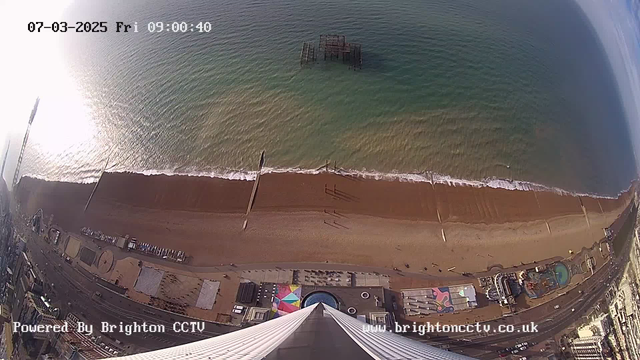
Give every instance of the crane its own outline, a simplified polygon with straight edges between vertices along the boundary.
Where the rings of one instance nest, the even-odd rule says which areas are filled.
[[[14,189],[18,182],[19,178],[21,163],[23,158],[29,135],[31,125],[35,117],[37,110],[39,104],[40,98],[38,97],[32,110],[29,120],[28,126],[26,130],[21,149],[18,159],[16,167],[12,184],[12,189]]]

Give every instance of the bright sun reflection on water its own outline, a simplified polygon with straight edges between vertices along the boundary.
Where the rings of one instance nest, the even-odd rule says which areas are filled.
[[[29,115],[35,99],[38,95],[41,99],[37,115],[32,127],[29,140],[29,148],[38,152],[52,162],[63,153],[83,152],[94,137],[95,128],[86,99],[81,96],[77,86],[65,65],[59,44],[63,34],[46,31],[30,33],[27,29],[27,24],[35,19],[45,22],[58,21],[71,0],[56,1],[45,0],[43,1],[25,1],[5,2],[1,3],[0,20],[4,35],[0,45],[5,49],[10,49],[5,54],[2,69],[4,81],[2,88],[2,97],[7,106],[2,111],[2,122],[0,128],[0,144],[7,135],[21,138],[27,124]]]
[[[55,64],[57,71],[50,75],[41,92],[41,100],[38,112],[38,119],[33,124],[30,137],[30,145],[42,152],[50,159],[54,159],[59,155],[69,152],[81,152],[85,150],[85,145],[91,141],[95,132],[95,125],[90,116],[89,109],[70,76],[64,70],[63,64]]]
[[[95,127],[89,116],[85,106],[81,105],[82,99],[74,94],[72,88],[67,88],[65,93],[62,97],[57,94],[49,94],[49,96],[44,96],[39,109],[45,114],[51,114],[55,115],[55,119],[50,117],[45,121],[38,121],[33,127],[30,138],[32,142],[30,145],[47,154],[50,158],[55,159],[56,156],[69,151],[80,152],[84,150],[84,145],[91,141],[94,135]]]

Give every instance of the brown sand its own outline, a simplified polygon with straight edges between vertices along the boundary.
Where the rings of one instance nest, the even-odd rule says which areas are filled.
[[[436,185],[425,183],[367,180],[327,173],[315,175],[285,173],[281,174],[266,174],[261,177],[258,194],[252,211],[337,211],[341,213],[367,215],[379,217],[412,220],[438,221],[438,211],[442,221],[489,224],[547,219],[559,216],[582,213],[579,197],[558,195],[550,192],[516,191],[484,187]],[[204,177],[128,174],[105,174],[94,199],[147,208],[218,213],[242,213],[246,211],[253,183],[249,181],[236,181]],[[20,204],[27,205],[27,212],[33,212],[40,206],[67,207],[71,205],[74,212],[81,210],[93,189],[93,184],[77,184],[43,181],[25,177],[21,182],[18,191]],[[626,192],[619,200],[582,198],[589,211],[619,211],[629,199]]]
[[[262,176],[247,230],[242,232],[242,225],[253,182],[199,177],[127,174],[105,174],[87,214],[81,212],[94,185],[49,182],[25,178],[20,183],[17,196],[24,212],[31,215],[39,208],[54,215],[54,222],[71,231],[77,231],[84,225],[110,233],[129,234],[149,243],[186,251],[193,256],[193,265],[211,265],[234,262],[238,263],[316,261],[324,261],[388,267],[410,265],[410,271],[416,271],[434,262],[444,269],[456,265],[458,271],[479,271],[496,264],[507,266],[558,256],[568,256],[568,250],[578,251],[583,247],[589,247],[603,236],[602,228],[609,225],[630,199],[629,192],[616,200],[582,198],[590,222],[588,226],[578,197],[557,195],[549,192],[516,191],[437,184],[368,180],[326,173],[318,175],[286,174],[267,174]],[[442,238],[443,228],[447,238],[446,244]]]

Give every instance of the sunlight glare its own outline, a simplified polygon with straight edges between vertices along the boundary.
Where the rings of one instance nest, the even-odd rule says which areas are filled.
[[[2,97],[6,100],[7,108],[3,110],[2,126],[0,126],[0,140],[12,135],[21,135],[26,128],[30,112],[37,96],[41,98],[39,109],[30,134],[30,143],[43,152],[54,155],[90,139],[93,133],[94,128],[87,106],[65,66],[59,43],[65,33],[55,33],[50,30],[38,32],[28,32],[27,27],[29,22],[34,21],[50,22],[60,21],[61,16],[72,0],[52,1],[21,1],[3,2],[0,18],[4,33],[11,36],[4,36],[1,44],[4,49],[9,49],[3,61],[2,71],[5,81],[2,87]]]

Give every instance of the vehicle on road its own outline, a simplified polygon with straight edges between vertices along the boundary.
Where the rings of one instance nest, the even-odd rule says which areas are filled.
[[[554,309],[556,309],[556,310],[560,308],[560,305],[556,305],[555,304]]]

